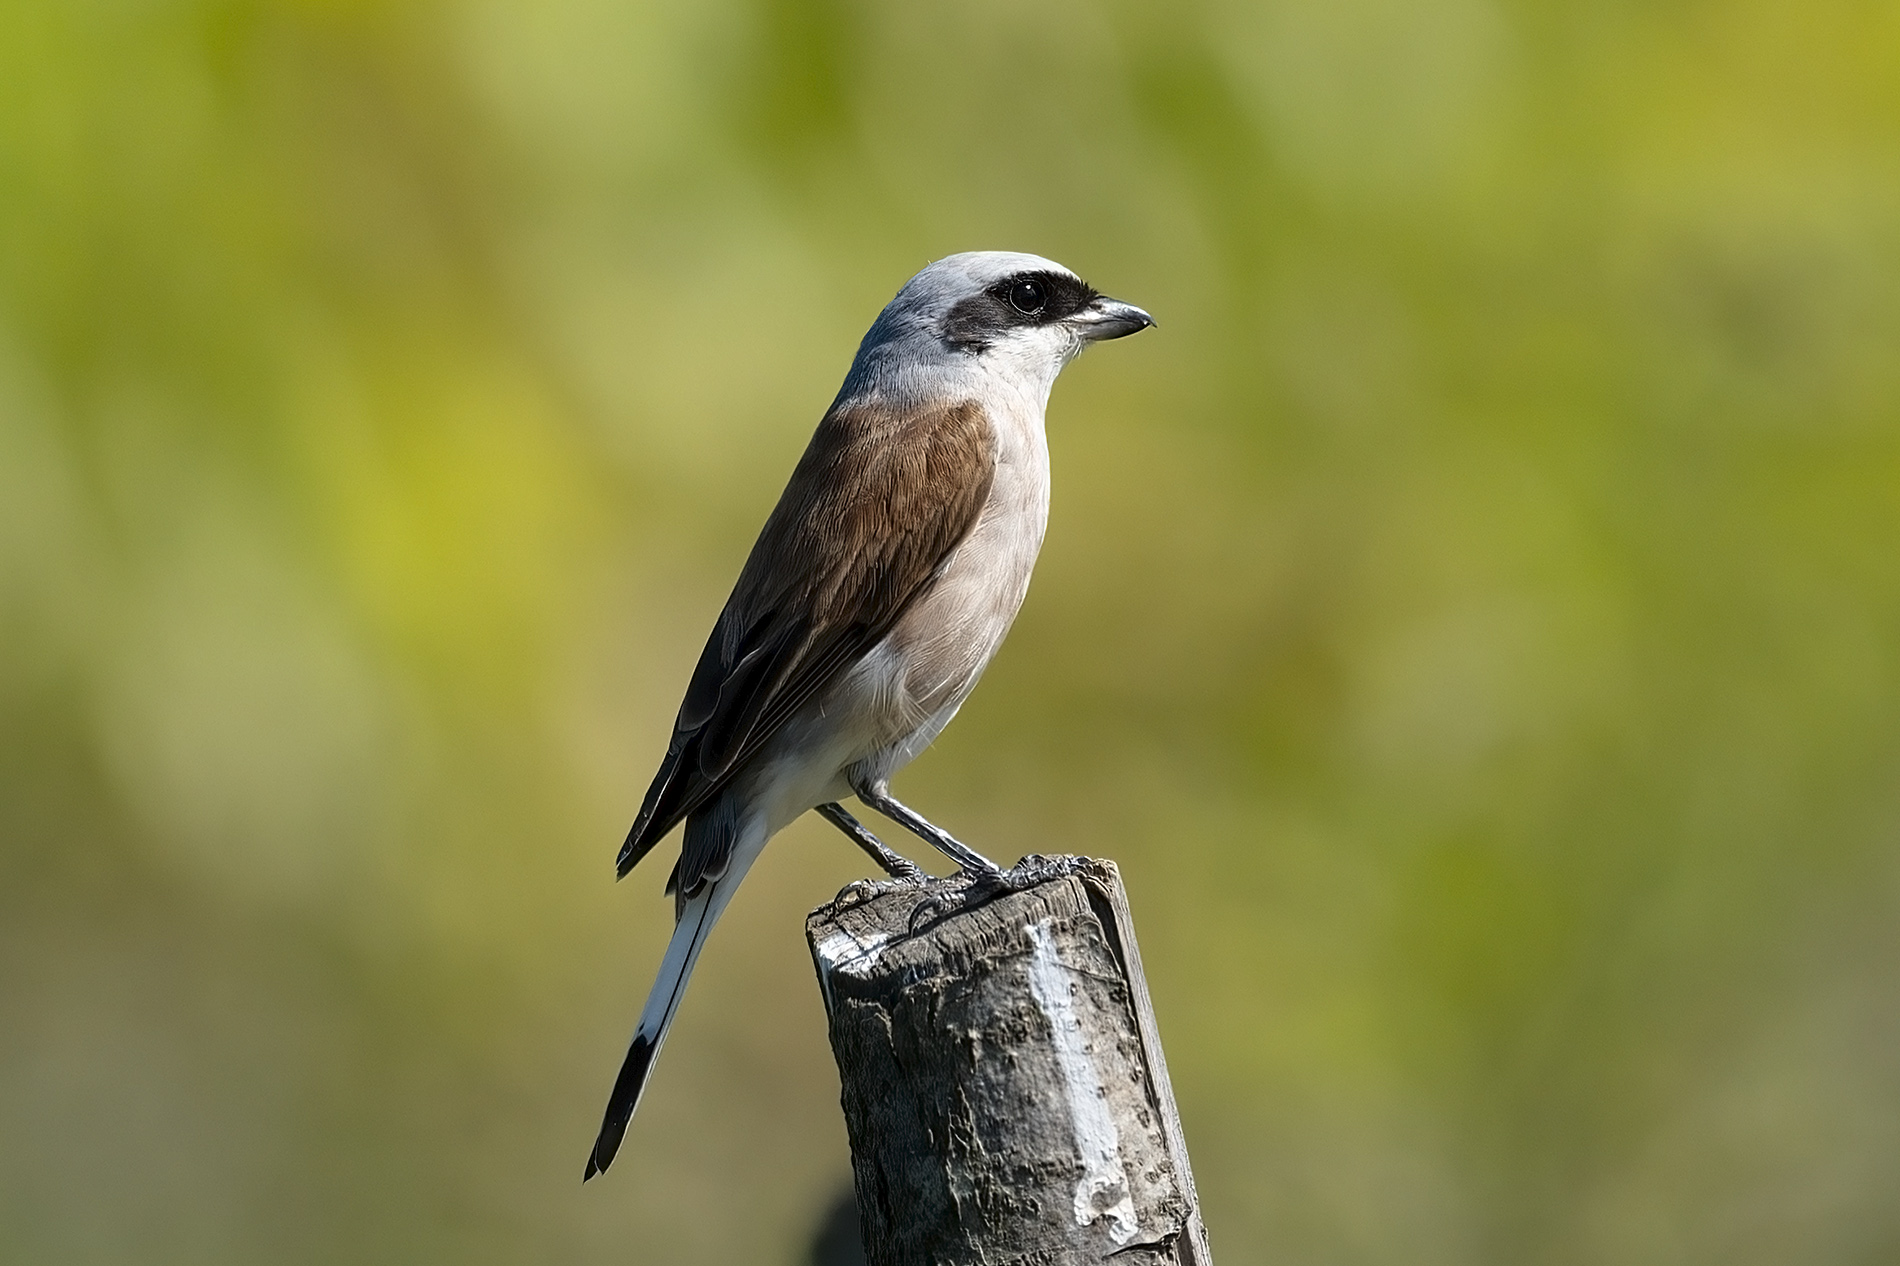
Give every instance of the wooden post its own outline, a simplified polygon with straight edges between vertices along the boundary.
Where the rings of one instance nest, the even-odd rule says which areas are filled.
[[[1119,872],[1111,862],[1082,858],[1029,858],[1013,872],[1010,885],[986,891],[964,875],[920,885],[855,884],[808,917],[807,932],[829,1016],[866,1247],[872,1266],[1046,1266],[1111,1262],[1116,1266],[1212,1266],[1190,1169]]]

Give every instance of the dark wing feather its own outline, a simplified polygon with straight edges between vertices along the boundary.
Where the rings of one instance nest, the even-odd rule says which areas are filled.
[[[967,404],[910,414],[865,406],[830,411],[820,424],[755,546],[701,656],[687,690],[665,758],[619,855],[618,871],[623,877],[671,828],[718,793],[787,720],[879,642],[909,603],[925,589],[977,522],[992,483],[994,464],[992,427],[977,405]],[[675,876],[683,891],[694,891],[702,875],[723,866],[723,858],[683,857]]]

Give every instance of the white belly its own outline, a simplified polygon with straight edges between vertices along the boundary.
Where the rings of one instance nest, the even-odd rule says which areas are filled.
[[[930,744],[956,712],[1005,638],[1024,600],[1046,529],[1050,478],[1040,416],[1007,420],[998,428],[997,463],[990,494],[977,524],[951,557],[934,584],[909,607],[885,639],[775,739],[759,769],[759,784],[774,831],[811,807],[849,795],[847,771],[888,779]]]
[[[1045,534],[1049,502],[1048,457],[1039,418],[1005,419],[998,426],[996,466],[989,497],[975,527],[949,560],[935,584],[915,602],[894,627],[886,645],[901,664],[901,690],[912,712],[910,730],[932,725],[931,738],[972,689],[1009,630],[1023,602]]]
[[[1049,520],[1049,452],[1039,416],[1021,416],[997,425],[997,471],[977,522],[935,582],[913,602],[882,642],[774,738],[757,773],[773,831],[817,804],[849,795],[847,771],[883,780],[911,762],[952,719],[1001,644],[1022,605]]]
[[[914,708],[925,716],[962,702],[1007,634],[1025,598],[1046,525],[1048,481],[1022,478],[999,469],[993,493],[976,527],[957,550],[932,588],[918,599],[893,629],[888,645],[903,660],[903,691]]]

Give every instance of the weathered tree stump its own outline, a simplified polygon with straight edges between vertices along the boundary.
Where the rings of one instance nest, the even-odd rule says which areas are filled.
[[[984,888],[964,876],[917,885],[854,884],[808,918],[807,931],[829,1017],[866,1246],[872,1266],[1046,1266],[1112,1262],[1119,1266],[1212,1266],[1193,1182],[1119,873],[1111,862],[1076,858],[1031,859],[1019,866],[1008,886]]]

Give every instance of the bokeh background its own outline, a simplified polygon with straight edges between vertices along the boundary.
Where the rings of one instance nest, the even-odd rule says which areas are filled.
[[[1090,353],[1055,390],[1053,526],[1029,605],[981,691],[899,791],[987,852],[1094,851],[1125,867],[1214,1245],[1223,1263],[1879,1263],[1900,1257],[1900,8],[1864,0],[1331,0],[883,5],[864,0],[17,0],[0,6],[0,1260],[25,1263],[801,1262],[848,1163],[801,916],[864,868],[843,840],[808,820],[775,843],[713,942],[618,1166],[583,1189],[582,1160],[671,919],[660,866],[616,887],[610,861],[659,755],[695,653],[756,530],[878,307],[925,261],[959,249],[1046,253],[1159,316],[1160,330]]]

